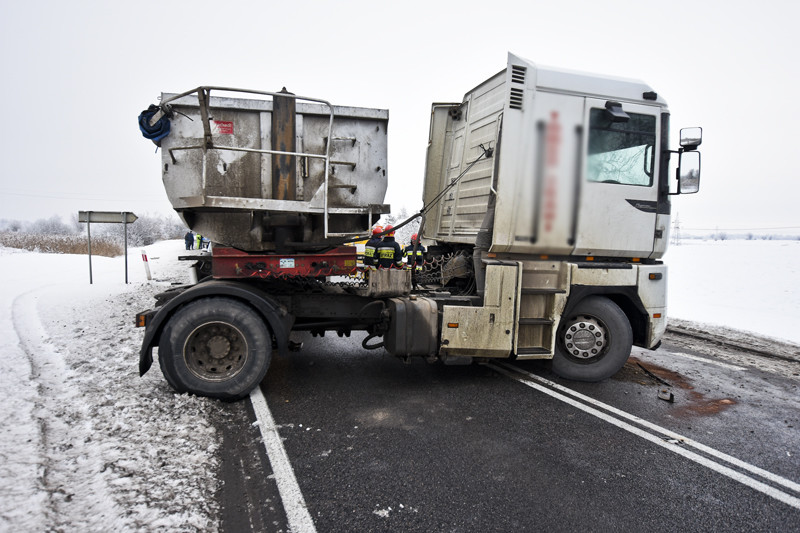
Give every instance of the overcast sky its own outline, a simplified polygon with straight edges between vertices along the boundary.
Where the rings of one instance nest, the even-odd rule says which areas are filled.
[[[31,220],[59,214],[65,219],[80,210],[127,210],[143,215],[171,212],[160,180],[160,157],[138,131],[136,116],[163,92],[180,92],[205,84],[277,90],[284,86],[298,95],[321,97],[335,104],[390,109],[388,201],[397,213],[402,205],[412,212],[420,208],[430,102],[459,101],[467,90],[504,68],[508,51],[544,65],[644,80],[669,102],[674,137],[681,126],[703,126],[701,193],[676,198],[673,207],[684,228],[800,228],[797,204],[800,193],[796,168],[798,107],[793,98],[800,81],[797,53],[800,49],[799,3],[786,1],[579,1],[339,2],[156,1],[119,2],[5,0],[0,15],[3,127],[0,134],[0,218]]]

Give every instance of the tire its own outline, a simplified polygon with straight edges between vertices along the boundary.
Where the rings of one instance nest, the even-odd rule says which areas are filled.
[[[591,296],[580,302],[569,316],[562,319],[557,336],[556,349],[552,363],[552,370],[561,377],[572,380],[592,382],[604,380],[615,374],[623,367],[631,353],[632,341],[632,328],[626,315],[614,302],[605,297]]]
[[[268,327],[260,315],[249,306],[239,301],[222,297],[209,297],[193,301],[179,308],[169,320],[160,337],[158,354],[161,370],[170,386],[180,393],[186,392],[228,401],[235,401],[243,398],[263,380],[271,361],[272,341]]]

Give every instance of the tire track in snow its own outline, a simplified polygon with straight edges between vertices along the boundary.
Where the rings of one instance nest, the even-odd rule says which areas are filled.
[[[51,505],[45,485],[46,473],[45,448],[46,431],[41,418],[41,387],[38,380],[39,369],[32,356],[27,313],[25,294],[11,298],[0,316],[0,329],[3,333],[4,370],[0,375],[0,387],[4,392],[4,408],[0,417],[0,422],[7,437],[0,441],[0,479],[9,480],[0,489],[0,530],[44,530]],[[31,507],[39,512],[31,513]]]
[[[38,428],[38,441],[36,445],[38,457],[38,471],[35,490],[40,492],[35,496],[42,508],[41,516],[47,525],[52,526],[57,515],[51,484],[52,461],[50,457],[50,449],[53,444],[50,438],[52,419],[48,414],[48,399],[57,395],[57,376],[63,377],[66,369],[63,363],[53,350],[49,337],[40,321],[37,309],[38,298],[34,295],[39,289],[18,295],[12,302],[11,317],[14,331],[17,337],[19,347],[26,358],[29,368],[28,379],[35,393],[30,413]]]
[[[29,361],[31,382],[35,383],[38,394],[34,401],[33,412],[39,426],[39,440],[38,447],[40,470],[38,489],[44,493],[46,503],[43,514],[47,527],[56,529],[76,525],[70,522],[74,514],[67,509],[81,504],[81,500],[112,501],[112,495],[102,480],[91,479],[93,471],[85,469],[87,456],[97,455],[97,451],[91,444],[82,452],[73,452],[82,436],[92,432],[91,421],[84,403],[75,400],[75,390],[63,385],[72,379],[73,373],[66,363],[63,355],[56,350],[52,339],[42,323],[38,309],[39,297],[54,286],[35,288],[16,297],[12,305],[12,319],[14,329],[19,339],[19,345]],[[91,494],[82,493],[74,484],[75,479],[90,476],[82,481],[91,488]],[[90,509],[91,505],[87,501],[85,509]]]
[[[216,403],[186,395],[155,396],[144,402],[137,390],[148,386],[135,375],[135,359],[128,357],[135,332],[120,309],[141,295],[111,295],[98,291],[97,296],[68,303],[77,288],[65,285],[49,285],[18,296],[12,306],[14,329],[31,367],[31,381],[37,385],[34,414],[43,423],[39,459],[43,473],[37,486],[45,501],[42,510],[44,527],[21,529],[35,531],[167,530],[172,531],[216,531],[216,504],[212,497],[217,484],[212,473],[216,468],[214,431],[205,416],[221,407]],[[26,502],[22,511],[28,516],[40,514]],[[39,304],[59,302],[63,307],[46,309]]]
[[[120,258],[99,262],[96,281],[113,270],[113,281],[88,286],[66,281],[84,278],[85,262],[83,257],[55,254],[46,256],[22,252],[13,255],[0,253],[0,266],[7,278],[0,300],[0,350],[5,364],[0,374],[0,389],[5,393],[0,418],[0,531],[215,531],[219,529],[216,492],[222,489],[217,478],[219,443],[217,426],[224,429],[225,405],[205,398],[174,394],[154,371],[140,379],[136,371],[142,332],[131,325],[133,313],[152,304],[152,297],[170,282],[118,284]],[[159,267],[165,276],[178,280],[185,271],[176,259],[168,259]],[[182,241],[160,245],[172,258],[183,248]],[[49,276],[56,270],[63,282],[53,283]],[[40,433],[39,419],[46,424]]]

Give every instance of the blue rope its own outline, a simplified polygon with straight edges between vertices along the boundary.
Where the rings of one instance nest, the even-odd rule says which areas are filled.
[[[154,125],[150,126],[150,119],[161,109],[155,105],[150,105],[147,110],[142,111],[138,117],[139,127],[144,137],[151,140],[158,145],[160,145],[160,141],[170,133],[170,123],[168,114],[164,114]]]

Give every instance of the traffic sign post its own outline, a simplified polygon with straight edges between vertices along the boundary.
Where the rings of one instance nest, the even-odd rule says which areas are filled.
[[[97,223],[122,223],[124,226],[125,270],[125,283],[128,284],[127,224],[135,222],[138,218],[134,213],[130,212],[85,211],[78,211],[78,221],[87,224],[88,252],[89,260],[89,270],[90,284],[93,284],[92,271],[91,234],[90,226],[92,222]]]

